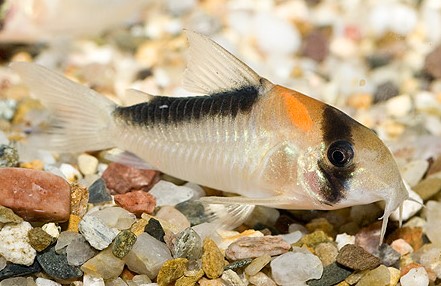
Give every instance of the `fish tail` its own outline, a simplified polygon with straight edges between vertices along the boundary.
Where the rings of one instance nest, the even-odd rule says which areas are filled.
[[[72,81],[59,74],[37,64],[21,62],[10,63],[10,67],[19,74],[23,81],[34,95],[46,106],[50,109],[52,117],[50,121],[51,126],[47,134],[34,137],[31,143],[38,148],[63,152],[77,152],[97,150],[113,147],[115,145],[112,140],[115,128],[112,113],[117,106],[111,100],[86,87]]]

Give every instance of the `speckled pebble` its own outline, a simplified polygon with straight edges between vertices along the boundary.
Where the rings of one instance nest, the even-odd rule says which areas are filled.
[[[389,285],[390,281],[390,273],[389,269],[385,266],[381,265],[376,268],[368,272],[358,281],[357,286],[385,286]]]
[[[17,167],[19,163],[19,157],[17,149],[10,145],[6,145],[2,144],[0,146],[0,168],[9,167]]]
[[[109,246],[118,233],[117,231],[108,227],[98,218],[91,215],[86,215],[81,221],[79,225],[79,230],[90,244],[96,249],[101,250]]]
[[[246,286],[249,284],[245,282],[246,280],[241,279],[237,273],[230,269],[224,271],[221,277],[222,280],[226,282],[227,285],[242,286]]]
[[[337,263],[354,270],[364,270],[373,269],[379,266],[381,262],[380,259],[365,251],[362,247],[351,244],[348,244],[343,247],[338,254],[336,258]]]
[[[336,261],[336,258],[338,254],[338,250],[335,244],[333,243],[327,242],[329,243],[320,243],[320,244],[316,246],[314,250],[316,255],[319,257],[323,264],[323,266],[326,266]]]
[[[89,194],[87,189],[78,185],[79,184],[72,184],[71,187],[71,214],[76,215],[80,217],[82,217],[86,214],[88,207],[87,203],[88,205]]]
[[[192,228],[188,228],[176,235],[175,242],[174,240],[172,252],[175,258],[179,257],[186,258],[190,260],[195,260],[199,259],[202,255],[202,239]]]
[[[335,263],[332,263],[324,267],[322,276],[318,279],[310,280],[307,283],[307,285],[312,286],[325,286],[334,285],[342,281],[348,277],[352,272],[346,268],[342,267]]]
[[[230,244],[225,252],[226,257],[231,260],[236,260],[248,258],[255,258],[263,255],[268,254],[272,256],[279,255],[287,252],[291,247],[291,245],[284,241],[281,237],[275,236],[265,236],[261,237],[245,237],[238,240]]]
[[[401,256],[398,252],[393,249],[389,244],[383,243],[379,248],[374,254],[375,255],[380,258],[382,264],[383,264],[387,266],[392,266],[396,264],[399,260]]]
[[[183,276],[176,280],[175,285],[176,286],[195,286],[197,282],[198,281],[204,276],[204,272],[201,268],[199,271],[186,271]]]
[[[78,278],[82,276],[83,274],[79,267],[69,265],[68,263],[66,254],[56,254],[54,247],[52,247],[37,256],[38,261],[45,273],[53,278],[58,279],[64,279],[62,280],[69,279]]]
[[[188,260],[184,258],[174,258],[176,259],[169,260],[164,263],[161,268],[158,274],[157,279],[157,283],[161,286],[166,286],[172,284],[177,280],[183,276],[187,266]]]
[[[202,268],[208,278],[213,279],[220,277],[222,275],[224,268],[224,257],[223,255],[214,241],[208,238],[206,238],[203,243],[202,266]]]
[[[321,243],[330,242],[332,241],[332,238],[328,236],[325,232],[324,232],[320,230],[313,232],[314,233],[307,234],[301,238],[298,242],[293,245],[298,246],[300,246],[305,245],[309,247],[314,247],[319,244]]]
[[[237,260],[230,263],[224,267],[224,270],[235,270],[248,266],[252,261],[252,259],[250,258],[246,258],[248,259]]]
[[[116,237],[114,242],[112,246],[112,254],[119,258],[122,258],[128,254],[128,253],[132,248],[135,243],[136,243],[137,237],[134,233],[129,230],[122,230]]]
[[[30,245],[37,251],[40,252],[47,248],[53,241],[53,237],[46,232],[41,228],[39,227],[35,227],[28,232],[28,236]]]
[[[25,276],[31,275],[42,271],[39,263],[35,260],[33,264],[29,266],[25,266],[17,264],[12,264],[10,263],[5,266],[1,271],[0,269],[0,281],[2,280],[10,277]]]
[[[17,215],[10,209],[6,207],[2,206],[0,206],[0,223],[13,223],[17,224],[22,222],[23,220],[22,218]]]
[[[28,233],[32,228],[32,227],[29,223],[25,221],[19,224],[9,224],[4,226],[0,231],[0,255],[4,257],[8,261],[14,263],[28,266],[32,265],[36,256],[36,250],[29,244]]]
[[[205,209],[201,202],[193,200],[187,200],[189,201],[182,202],[176,205],[175,208],[185,215],[190,222],[191,226],[197,225],[202,223],[207,222],[208,219],[205,212]]]
[[[139,217],[144,213],[151,214],[154,210],[156,206],[156,200],[153,195],[142,190],[135,190],[137,191],[132,191],[122,194],[118,194],[114,195],[114,199],[116,204],[134,214]]]

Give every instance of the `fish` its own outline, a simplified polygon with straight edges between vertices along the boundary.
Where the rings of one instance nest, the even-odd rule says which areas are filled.
[[[248,215],[255,205],[294,210],[331,210],[381,201],[385,202],[380,240],[383,241],[389,217],[408,197],[408,192],[391,152],[375,133],[335,107],[291,89],[275,84],[260,76],[244,63],[209,38],[195,32],[187,31],[189,46],[189,59],[183,82],[184,88],[197,96],[177,97],[155,96],[139,91],[134,92],[147,100],[131,106],[120,106],[89,88],[74,82],[55,72],[33,63],[15,62],[10,65],[32,92],[53,112],[55,119],[46,144],[53,150],[68,152],[78,152],[107,149],[116,147],[127,152],[124,156],[134,163],[139,158],[160,171],[184,180],[235,194],[230,197],[211,196],[201,198],[205,203],[233,206],[229,212],[233,221],[239,221]]]

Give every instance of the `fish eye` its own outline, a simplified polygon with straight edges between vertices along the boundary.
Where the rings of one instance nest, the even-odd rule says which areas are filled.
[[[354,151],[351,143],[346,141],[336,141],[330,145],[328,149],[327,154],[328,159],[331,163],[333,165],[340,168],[348,166],[351,162],[354,156]]]

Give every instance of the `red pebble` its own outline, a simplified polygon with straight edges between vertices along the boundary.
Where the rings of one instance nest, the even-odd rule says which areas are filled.
[[[155,197],[148,193],[140,190],[137,191],[134,191],[123,194],[119,194],[114,196],[115,203],[121,207],[125,209],[139,217],[144,213],[152,214],[156,205],[156,201]]]
[[[70,186],[63,178],[47,172],[37,170],[21,168],[0,168],[0,205],[10,208],[19,216],[28,221],[49,222],[62,222],[69,220],[70,210]]]
[[[139,190],[148,191],[159,179],[159,172],[153,170],[137,169],[132,167],[117,163],[111,163],[105,171],[102,176],[102,178],[105,182],[107,187],[112,195],[119,194],[123,194],[135,190]]]

